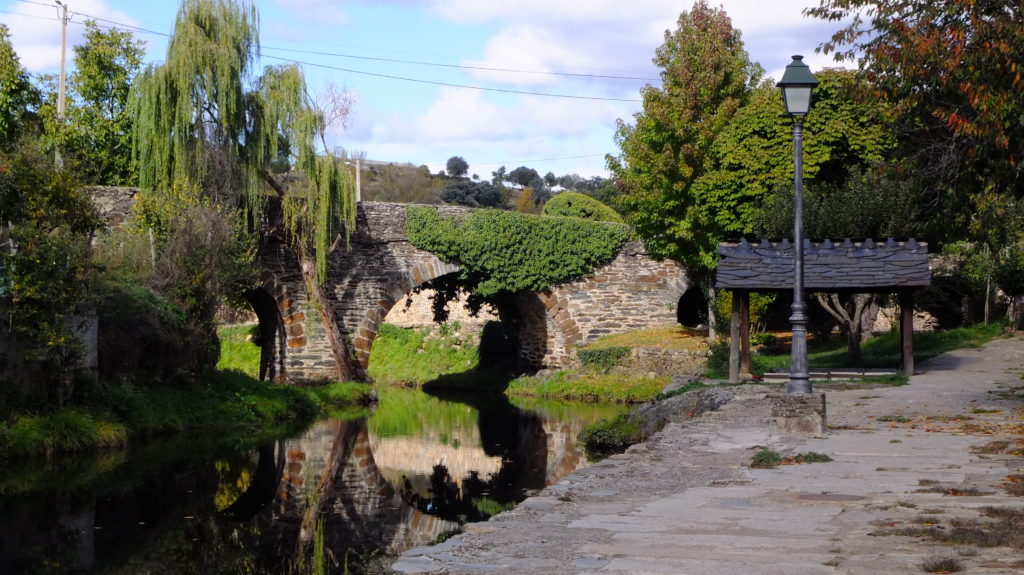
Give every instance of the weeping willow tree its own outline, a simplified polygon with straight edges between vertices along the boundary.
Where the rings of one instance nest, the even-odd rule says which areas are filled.
[[[262,219],[269,194],[279,195],[284,208],[286,233],[306,267],[314,270],[317,285],[325,282],[328,254],[346,238],[354,220],[355,207],[353,177],[342,167],[343,159],[332,156],[324,149],[318,153],[316,141],[324,142],[325,121],[307,92],[302,70],[296,65],[268,66],[255,78],[253,67],[259,55],[258,14],[252,3],[233,0],[183,0],[177,15],[164,64],[148,66],[135,81],[131,103],[135,118],[133,154],[138,166],[140,186],[157,194],[185,181],[196,182],[217,206],[237,206],[251,222]],[[307,186],[285,186],[274,172],[283,157],[309,180]]]

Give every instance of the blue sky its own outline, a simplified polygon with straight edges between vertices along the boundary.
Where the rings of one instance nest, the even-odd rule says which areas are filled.
[[[693,4],[664,0],[415,0],[257,0],[260,15],[263,65],[278,64],[284,59],[302,62],[312,93],[323,93],[331,83],[351,93],[353,106],[347,127],[335,126],[330,135],[331,145],[376,160],[425,164],[437,172],[453,154],[466,158],[471,172],[486,178],[502,164],[510,170],[522,164],[546,172],[605,176],[604,154],[618,152],[613,140],[616,119],[628,120],[640,109],[639,90],[646,83],[658,84],[658,71],[650,62],[667,29],[674,29],[679,13]],[[741,32],[749,55],[777,79],[793,54],[802,53],[813,70],[836,64],[813,51],[839,25],[804,18],[800,12],[818,0],[723,0],[719,1]],[[143,29],[136,36],[147,42],[147,61],[162,62],[178,5],[177,1],[99,0],[64,0],[73,16],[69,29],[69,43],[81,42],[82,23],[90,16]],[[53,0],[0,0],[0,22],[8,24],[21,61],[33,73],[55,72],[59,66],[60,26]],[[555,97],[511,92],[541,93],[575,97]],[[488,88],[482,90],[426,82]]]

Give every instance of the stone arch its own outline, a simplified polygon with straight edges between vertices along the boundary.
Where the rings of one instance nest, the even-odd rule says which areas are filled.
[[[547,329],[547,347],[545,355],[541,360],[542,365],[553,367],[564,366],[572,361],[573,350],[582,340],[581,330],[570,309],[570,305],[567,298],[549,289],[536,295],[544,306]]]
[[[289,350],[304,347],[306,342],[305,327],[303,321],[305,317],[298,303],[286,287],[272,274],[265,272],[261,274],[262,286],[247,292],[245,297],[258,317],[261,337],[260,379],[280,381],[286,377],[287,356]]]
[[[373,342],[381,325],[391,308],[407,294],[429,281],[462,270],[456,265],[443,262],[434,257],[431,261],[418,263],[402,273],[397,275],[392,282],[380,291],[376,305],[364,313],[352,335],[352,342],[358,366],[362,371],[367,368]]]
[[[680,294],[676,312],[677,322],[682,325],[688,327],[695,327],[699,324],[707,322],[708,301],[702,289],[698,286],[694,286],[687,289]]]

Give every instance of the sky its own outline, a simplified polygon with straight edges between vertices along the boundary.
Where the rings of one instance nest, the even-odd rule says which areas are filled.
[[[618,118],[628,122],[641,109],[640,90],[645,84],[660,85],[659,71],[651,61],[667,30],[675,30],[679,13],[692,7],[692,1],[644,0],[296,0],[256,0],[261,26],[261,66],[301,62],[312,95],[325,94],[332,85],[351,94],[354,104],[346,126],[331,125],[330,146],[373,160],[429,166],[435,172],[443,168],[448,158],[461,155],[469,164],[471,173],[486,179],[503,164],[509,171],[523,164],[543,173],[607,176],[604,155],[619,153],[613,139]],[[836,65],[829,57],[814,52],[840,25],[803,17],[802,11],[819,0],[711,0],[710,6],[721,5],[740,31],[749,56],[777,80],[793,54],[802,54],[813,71]],[[82,42],[84,20],[94,18],[102,26],[126,26],[146,43],[146,62],[163,62],[179,2],[172,0],[64,0],[71,18],[68,28],[69,47]],[[59,69],[61,26],[54,0],[0,0],[0,23],[7,24],[21,62],[32,74],[54,73]]]

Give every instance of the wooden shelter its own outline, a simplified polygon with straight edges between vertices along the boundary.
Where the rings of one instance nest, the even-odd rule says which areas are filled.
[[[827,240],[816,242],[804,239],[804,284],[806,292],[897,293],[899,297],[902,362],[902,371],[909,376],[914,372],[913,347],[913,291],[931,284],[927,244],[910,239],[906,241],[896,241],[890,238],[882,243],[869,239],[859,242],[847,239],[837,243]],[[717,269],[716,288],[733,291],[732,324],[730,363],[730,379],[735,381],[741,373],[750,374],[749,309],[749,293],[754,292],[792,292],[794,276],[794,251],[792,242],[785,239],[779,242],[763,240],[754,244],[745,240],[721,243],[717,251],[721,257]]]

